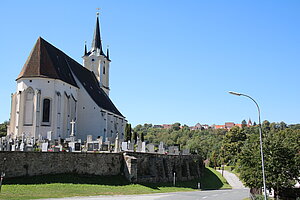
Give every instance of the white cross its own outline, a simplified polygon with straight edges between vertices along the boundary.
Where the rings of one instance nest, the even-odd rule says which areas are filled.
[[[70,122],[71,126],[71,135],[69,136],[74,136],[75,135],[74,132],[75,121],[73,120]]]

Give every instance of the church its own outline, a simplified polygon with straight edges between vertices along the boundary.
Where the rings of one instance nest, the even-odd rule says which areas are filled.
[[[88,52],[85,44],[83,59],[83,66],[71,58],[63,52],[42,38],[39,37],[20,73],[17,78],[17,91],[11,97],[11,105],[10,124],[8,128],[8,136],[13,139],[27,138],[32,140],[43,139],[47,138],[50,134],[52,139],[64,139],[75,135],[77,139],[86,140],[87,135],[92,135],[93,139],[101,137],[109,141],[114,141],[117,135],[120,139],[123,138],[125,125],[127,122],[125,118],[116,107],[109,97],[110,88],[109,85],[109,73],[110,65],[109,50],[103,52],[100,32],[99,15],[97,12],[96,25],[91,48]]]

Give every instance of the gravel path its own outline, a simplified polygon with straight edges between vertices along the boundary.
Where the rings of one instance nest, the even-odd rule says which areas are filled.
[[[241,189],[246,188],[236,175],[228,171],[224,170],[223,175],[224,177],[227,181],[232,187],[234,189]],[[216,170],[219,172],[222,174],[222,170]]]

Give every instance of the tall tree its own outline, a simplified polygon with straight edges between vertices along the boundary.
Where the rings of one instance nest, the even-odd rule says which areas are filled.
[[[231,128],[226,134],[223,140],[223,145],[224,154],[225,158],[224,159],[227,164],[235,165],[236,161],[237,161],[237,157],[240,152],[245,140],[246,140],[246,135],[244,131],[240,128],[235,126],[236,127]]]
[[[135,143],[137,142],[137,139],[138,135],[136,131],[133,131],[132,134],[132,140],[131,141]]]
[[[142,131],[140,134],[141,141],[144,142],[144,133]]]
[[[6,136],[7,134],[7,129],[8,121],[6,121],[0,124],[0,137]]]
[[[132,135],[132,131],[131,124],[126,124],[125,129],[125,138],[124,136],[125,140],[126,142],[127,140],[127,142],[131,140]]]
[[[265,161],[265,165],[266,185],[268,189],[274,189],[276,196],[279,190],[292,187],[296,182],[296,180],[300,181],[299,175],[300,167],[300,130],[287,129],[281,130],[271,130],[265,137],[263,141],[263,149]],[[240,176],[248,187],[255,188],[262,188],[262,174],[259,141],[259,134],[252,134],[245,143],[239,156],[238,167],[240,171]]]

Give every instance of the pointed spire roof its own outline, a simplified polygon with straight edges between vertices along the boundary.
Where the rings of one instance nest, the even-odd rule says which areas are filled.
[[[102,46],[100,32],[99,17],[98,18],[99,13],[97,13],[96,25],[95,29],[92,43],[92,47],[91,51],[96,51],[94,50],[100,49],[100,54],[103,55]]]
[[[108,61],[111,61],[109,57],[109,47],[107,45],[107,48],[106,57]]]
[[[21,78],[40,77],[44,78],[59,79],[65,82],[77,87],[77,85],[74,79],[70,70],[67,66],[66,59],[67,55],[66,55],[61,51],[43,39],[43,38],[39,37],[27,60],[22,69],[22,70],[16,80],[18,80]]]
[[[85,42],[84,55],[84,56],[87,55],[87,51],[86,40]]]

